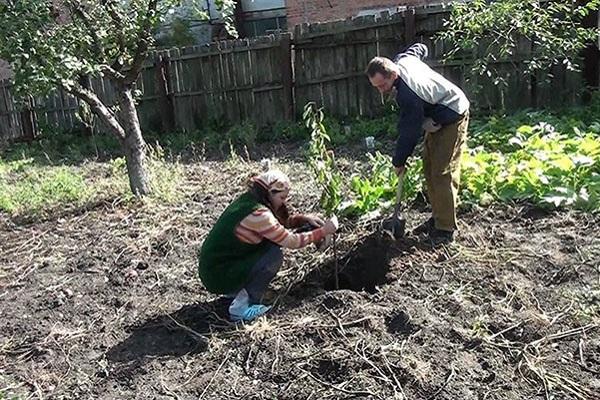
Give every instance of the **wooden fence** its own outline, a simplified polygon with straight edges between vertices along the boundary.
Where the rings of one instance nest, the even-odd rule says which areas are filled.
[[[443,28],[443,23],[449,12],[446,8],[431,8],[417,8],[393,15],[384,14],[377,18],[371,16],[331,23],[296,26],[294,34],[295,96],[297,106],[301,107],[308,101],[315,101],[324,106],[329,113],[339,116],[370,115],[379,113],[383,104],[382,99],[365,78],[364,71],[369,60],[376,54],[392,58],[400,51],[415,42],[427,44],[429,51],[428,64],[433,68],[465,90],[474,108],[482,109],[496,109],[502,106],[509,110],[537,106],[555,106],[576,103],[583,84],[580,74],[566,71],[564,66],[553,67],[551,71],[541,71],[534,75],[525,74],[524,60],[536,51],[531,42],[523,38],[518,43],[517,50],[510,59],[499,60],[491,64],[499,73],[509,75],[505,86],[496,84],[493,77],[484,76],[468,79],[467,71],[478,58],[478,50],[471,53],[460,53],[451,61],[443,61],[449,49],[448,44],[433,39]],[[480,48],[484,49],[485,43],[480,43]]]
[[[150,55],[137,82],[137,87],[142,93],[138,107],[142,129],[168,132],[175,130],[191,131],[209,123],[227,125],[249,120],[260,126],[270,125],[279,120],[295,118],[309,100],[324,106],[326,114],[340,117],[377,115],[383,110],[383,99],[370,85],[363,73],[367,63],[375,55],[392,57],[409,44],[416,42],[426,43],[430,50],[428,64],[465,90],[476,108],[493,109],[503,104],[509,109],[574,103],[582,86],[582,77],[561,67],[533,76],[524,73],[522,60],[535,50],[528,41],[522,41],[512,59],[497,61],[497,69],[512,72],[504,90],[485,75],[467,81],[465,72],[477,58],[477,52],[465,54],[450,63],[442,61],[447,49],[444,44],[433,40],[436,33],[443,29],[443,22],[449,10],[441,7],[422,7],[391,15],[368,16],[320,24],[304,24],[296,27],[292,34],[271,35],[254,39],[217,42],[209,45],[155,52]],[[45,98],[32,99],[25,109],[14,102],[8,82],[0,83],[0,140],[34,137],[37,126],[45,125],[69,129],[77,126],[78,101],[59,90]],[[116,98],[110,80],[97,78],[91,81],[91,85],[103,101],[112,104]]]

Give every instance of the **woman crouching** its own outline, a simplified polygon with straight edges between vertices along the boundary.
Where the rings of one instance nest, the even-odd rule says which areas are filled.
[[[339,225],[335,216],[324,223],[321,219],[307,215],[289,215],[287,201],[290,189],[290,181],[282,171],[272,170],[251,178],[248,190],[227,207],[207,236],[199,252],[199,275],[206,289],[213,293],[235,296],[229,308],[230,319],[234,321],[250,321],[266,313],[271,307],[260,304],[261,297],[283,263],[282,247],[297,249],[322,240],[336,231]],[[301,227],[310,224],[311,230],[299,233],[288,230]]]

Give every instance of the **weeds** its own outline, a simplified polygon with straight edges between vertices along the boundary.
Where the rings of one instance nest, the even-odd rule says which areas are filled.
[[[80,206],[86,203],[101,199],[119,197],[127,201],[133,200],[127,179],[125,157],[117,157],[104,164],[85,162],[80,167],[68,166],[38,165],[33,157],[12,161],[0,160],[0,210],[13,215],[38,214],[66,205]],[[183,194],[179,187],[183,173],[179,163],[165,161],[163,149],[158,147],[149,147],[147,162],[152,181],[153,192],[150,199],[168,203],[178,200]]]

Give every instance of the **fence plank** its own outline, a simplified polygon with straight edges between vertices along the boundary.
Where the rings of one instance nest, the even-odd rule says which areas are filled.
[[[347,79],[348,111],[348,115],[353,116],[359,115],[358,94],[358,79]],[[346,58],[348,66],[345,72],[352,73],[365,68],[358,65],[356,54],[356,45],[353,44],[354,33],[350,31],[347,35],[348,43],[346,46]]]
[[[242,40],[234,42],[234,44],[236,51],[232,52],[232,62],[235,66],[235,83],[238,88],[247,87],[251,86],[250,69],[250,64],[248,48],[248,40]],[[251,92],[248,90],[237,90],[236,92],[240,113],[240,120],[244,120],[250,118],[252,107],[252,101]]]
[[[252,82],[253,86],[258,87],[263,83],[262,76],[260,69],[262,64],[261,61],[261,57],[258,53],[262,50],[255,50],[250,52],[250,56],[251,68],[250,72],[252,77]],[[264,120],[264,116],[263,103],[261,95],[257,92],[253,90],[252,93],[254,107],[252,116],[254,121],[260,126],[261,126]],[[256,38],[250,41],[252,46],[259,44]]]
[[[281,66],[281,81],[283,88],[282,96],[283,96],[284,117],[289,120],[294,118],[294,108],[293,85],[292,53],[291,38],[289,34],[284,34],[281,40],[279,53],[278,54],[279,62]]]

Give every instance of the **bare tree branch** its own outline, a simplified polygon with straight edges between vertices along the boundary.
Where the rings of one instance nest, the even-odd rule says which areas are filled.
[[[79,84],[75,84],[68,87],[62,86],[64,90],[76,97],[87,103],[95,114],[99,116],[102,120],[122,144],[125,141],[126,135],[125,131],[119,122],[114,112],[109,109],[98,97],[95,93],[85,88]]]

